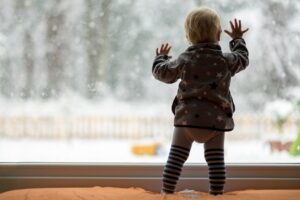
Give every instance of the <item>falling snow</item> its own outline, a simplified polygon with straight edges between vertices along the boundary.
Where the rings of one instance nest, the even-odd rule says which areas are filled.
[[[164,85],[153,79],[151,69],[156,49],[162,42],[169,42],[172,46],[171,53],[174,59],[189,46],[185,39],[183,23],[187,12],[197,5],[205,5],[216,9],[221,18],[222,32],[220,44],[224,52],[228,51],[230,39],[223,30],[230,28],[228,21],[236,17],[242,19],[243,27],[251,28],[244,36],[250,53],[250,66],[232,79],[231,90],[236,107],[236,130],[228,139],[227,161],[236,162],[299,162],[299,157],[292,157],[285,151],[271,152],[268,143],[272,140],[287,142],[295,140],[298,130],[296,122],[300,115],[295,110],[296,102],[300,100],[300,59],[299,55],[300,41],[300,2],[291,0],[283,1],[274,0],[264,1],[257,0],[249,1],[244,0],[234,1],[229,0],[147,1],[103,0],[99,1],[85,0],[62,1],[52,0],[38,1],[0,0],[0,122],[0,129],[5,131],[0,132],[0,161],[117,161],[121,156],[124,162],[161,162],[165,160],[172,132],[172,123],[169,123],[168,136],[150,138],[150,143],[162,140],[161,153],[155,157],[138,157],[131,154],[130,149],[132,145],[144,141],[98,139],[94,141],[77,138],[70,140],[48,140],[41,136],[37,136],[37,140],[27,137],[19,136],[18,140],[10,136],[9,123],[17,123],[21,120],[46,118],[48,121],[57,116],[65,120],[75,117],[91,117],[127,116],[129,122],[134,116],[158,118],[163,116],[172,121],[171,104],[176,94],[178,84]],[[189,161],[194,162],[201,157],[193,153]],[[162,130],[154,127],[152,135],[156,135]],[[48,153],[53,147],[58,147],[56,152]],[[102,157],[108,148],[110,153],[107,157]],[[119,145],[122,151],[115,151],[114,147]],[[47,147],[40,151],[34,151],[42,146]],[[17,129],[27,128],[23,123]],[[76,157],[72,157],[71,150],[76,152]],[[16,149],[8,154],[6,149]],[[222,74],[218,73],[216,78],[221,78]],[[255,122],[255,126],[248,125]]]

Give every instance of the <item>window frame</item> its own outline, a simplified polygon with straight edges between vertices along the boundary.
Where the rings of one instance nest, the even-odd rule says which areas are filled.
[[[124,188],[133,187],[140,187],[153,192],[159,192],[161,185],[161,176],[164,164],[159,163],[155,164],[139,163],[137,164],[127,163],[38,163],[25,162],[8,163],[0,163],[0,192],[3,192],[15,189],[35,188],[72,187],[91,187],[95,186],[106,187],[120,187]],[[300,163],[287,164],[277,163],[268,164],[260,163],[247,164],[227,163],[227,177],[225,189],[226,192],[231,191],[249,189],[300,189]],[[204,164],[198,164],[192,163],[184,166],[180,179],[177,186],[177,191],[186,189],[190,189],[207,192],[208,187],[207,172],[207,166]]]

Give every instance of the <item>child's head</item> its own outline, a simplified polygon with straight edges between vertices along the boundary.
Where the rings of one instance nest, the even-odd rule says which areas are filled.
[[[185,30],[187,39],[191,44],[195,44],[203,42],[219,42],[221,30],[220,19],[217,13],[213,10],[206,7],[200,7],[195,9],[194,9],[188,13],[188,14],[185,21]]]

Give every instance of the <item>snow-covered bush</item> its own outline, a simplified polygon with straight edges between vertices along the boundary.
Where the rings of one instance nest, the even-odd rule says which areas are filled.
[[[293,112],[294,108],[293,103],[286,100],[277,100],[266,104],[265,109],[265,113],[272,121],[277,128],[279,133],[283,132],[282,131],[283,126],[287,121]]]

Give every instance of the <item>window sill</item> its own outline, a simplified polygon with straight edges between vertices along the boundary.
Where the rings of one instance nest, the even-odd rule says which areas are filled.
[[[163,164],[145,164],[115,163],[21,163],[0,163],[0,192],[6,191],[14,189],[44,187],[91,187],[95,186],[124,187],[141,187],[147,190],[160,192],[161,180],[161,176],[163,168]],[[230,163],[225,165],[227,166],[227,178],[225,190],[228,191],[248,189],[300,189],[300,163],[290,164],[281,164],[277,163],[271,164],[238,164]],[[207,166],[204,164],[187,164],[183,169],[182,174],[178,183],[177,190],[190,189],[203,191],[207,191],[208,186],[207,173]]]

